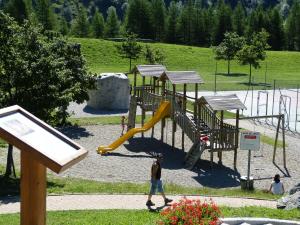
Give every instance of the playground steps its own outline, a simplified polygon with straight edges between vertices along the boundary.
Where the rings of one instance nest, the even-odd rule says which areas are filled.
[[[200,141],[195,141],[188,153],[187,154],[185,158],[185,167],[188,169],[193,169],[193,168],[196,164],[200,158],[203,152],[206,148],[205,149],[206,144]]]
[[[130,129],[135,127],[135,122],[137,106],[137,97],[133,96],[132,95],[130,101],[130,105],[128,119],[127,131],[130,130]]]

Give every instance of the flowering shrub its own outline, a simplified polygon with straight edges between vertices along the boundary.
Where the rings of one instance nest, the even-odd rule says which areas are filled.
[[[159,225],[219,225],[219,218],[221,214],[219,207],[211,200],[202,202],[199,200],[191,200],[184,198],[177,203],[172,204],[172,205],[164,210],[160,214],[161,218],[158,222]]]

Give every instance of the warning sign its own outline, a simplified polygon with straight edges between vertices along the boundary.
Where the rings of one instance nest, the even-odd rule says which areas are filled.
[[[240,149],[243,150],[259,150],[260,148],[260,133],[258,132],[241,132],[240,139]]]

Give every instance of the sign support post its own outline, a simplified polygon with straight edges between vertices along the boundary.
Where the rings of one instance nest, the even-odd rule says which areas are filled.
[[[253,132],[243,131],[242,133],[241,131],[240,144],[240,149],[243,150],[248,150],[248,160],[247,177],[243,176],[242,176],[240,180],[242,189],[246,189],[250,190],[253,189],[253,178],[250,177],[251,157],[251,151],[254,150],[259,150],[260,148],[260,133],[258,132]]]
[[[250,169],[251,155],[251,150],[248,150],[248,164],[247,179],[247,187],[249,190],[251,185],[250,184]]]
[[[46,225],[46,167],[31,157],[29,152],[25,151],[21,151],[21,185],[20,183],[21,189],[21,225]]]

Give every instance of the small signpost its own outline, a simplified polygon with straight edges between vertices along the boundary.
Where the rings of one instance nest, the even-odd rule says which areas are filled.
[[[260,148],[260,134],[261,133],[257,132],[244,131],[240,133],[240,149],[243,150],[248,150],[248,162],[247,181],[247,189],[251,189],[254,187],[250,187],[253,185],[250,185],[250,169],[251,155],[251,151],[254,150],[259,150]]]
[[[21,150],[21,225],[42,225],[46,224],[46,167],[57,173],[64,171],[81,160],[87,155],[87,151],[67,137],[22,108],[16,105],[11,107],[4,108],[0,110],[0,137]]]

